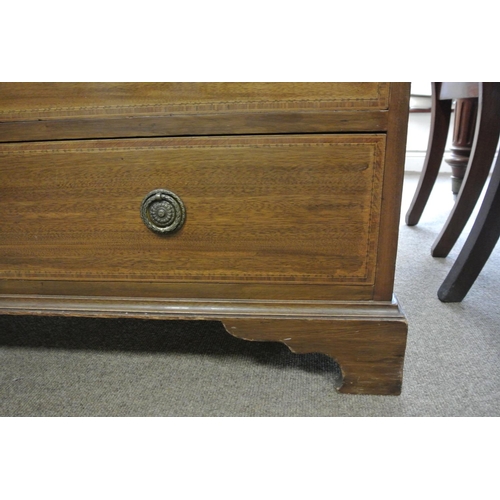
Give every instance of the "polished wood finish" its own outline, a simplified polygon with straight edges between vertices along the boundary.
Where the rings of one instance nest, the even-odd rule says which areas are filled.
[[[476,219],[469,235],[453,266],[438,290],[438,298],[443,302],[461,302],[465,297],[483,268],[496,245],[500,236],[500,157],[497,157],[496,163],[482,203]]]
[[[298,300],[287,301],[279,300],[251,300],[189,299],[177,298],[173,299],[141,297],[132,301],[125,297],[107,297],[99,296],[93,297],[57,295],[4,294],[0,295],[0,311],[16,314],[60,315],[73,316],[91,316],[114,317],[126,315],[137,318],[162,319],[212,319],[219,320],[260,318],[261,319],[277,319],[326,320],[348,318],[352,320],[405,321],[396,301],[389,302],[362,301],[334,301]]]
[[[402,194],[404,173],[404,162],[406,151],[406,141],[408,125],[410,84],[391,84],[390,103],[391,114],[388,125],[383,187],[380,217],[380,237],[377,255],[377,274],[373,299],[391,301],[393,292],[395,267],[400,218],[399,208],[394,211],[394,207],[400,207]]]
[[[364,283],[373,286],[377,253],[385,143],[385,135],[309,136],[275,136],[229,137],[12,144],[0,146],[2,194],[0,201],[0,233],[0,278],[24,279],[119,280],[229,282]],[[178,194],[187,208],[187,221],[178,233],[162,236],[147,230],[141,219],[139,210],[143,197],[155,188],[165,188]]]
[[[180,83],[2,83],[0,98],[0,121],[21,121],[29,119],[37,120],[51,118],[57,119],[74,117],[149,116],[153,114],[228,113],[241,111],[256,112],[279,110],[356,109],[388,109],[389,84],[373,82],[357,83],[331,83],[327,82],[309,83],[266,83],[184,82]]]
[[[342,392],[361,394],[400,394],[407,325],[393,294],[393,287],[409,100],[409,84],[387,83],[183,83],[179,84],[0,84],[0,273],[0,313],[220,320],[231,334],[251,340],[284,342],[295,352],[321,352],[338,360],[343,374]],[[149,192],[160,187],[176,193],[186,206],[186,221],[178,233],[157,235],[146,227],[140,217],[140,203]]]

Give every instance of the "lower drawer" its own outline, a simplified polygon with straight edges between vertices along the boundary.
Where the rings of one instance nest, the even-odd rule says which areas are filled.
[[[58,281],[167,283],[340,285],[373,287],[376,269],[385,144],[385,134],[358,135],[263,136],[71,141],[0,145],[0,280],[37,280]],[[176,221],[180,224],[175,231],[158,233],[152,226],[167,228]],[[159,189],[168,190],[164,198],[145,195]]]

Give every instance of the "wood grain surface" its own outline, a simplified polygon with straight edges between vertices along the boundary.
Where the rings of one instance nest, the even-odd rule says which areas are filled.
[[[409,101],[409,83],[361,83],[0,83],[0,314],[17,314],[219,320],[232,335],[249,340],[283,342],[294,352],[320,352],[338,361],[344,378],[340,392],[359,394],[400,394],[408,324],[392,295],[393,289]],[[184,226],[174,234],[160,236],[147,228],[140,217],[141,202],[149,192],[160,188],[175,192],[187,207]]]
[[[10,144],[0,146],[0,181],[3,189],[0,204],[0,278],[19,279],[175,281],[223,282],[358,283],[372,285],[374,281],[385,144],[385,135],[229,137]],[[146,228],[139,215],[141,201],[148,192],[158,188],[169,189],[182,198],[187,210],[187,222],[178,233],[166,236],[157,235]]]
[[[320,353],[328,355],[339,363],[342,374],[342,384],[338,392],[354,394],[400,395],[402,389],[403,369],[407,335],[407,322],[401,318],[389,318],[377,320],[353,320],[347,317],[331,318],[327,321],[315,319],[295,319],[290,317],[286,319],[230,319],[222,321],[226,330],[235,336],[246,340],[275,341],[284,342],[294,353]]]
[[[388,83],[201,83],[0,83],[0,142],[106,138],[281,133],[382,132],[387,129],[389,88]]]
[[[24,121],[0,121],[0,142],[10,142],[51,140],[175,136],[220,135],[314,133],[383,132],[387,130],[388,110],[346,110],[292,111],[280,111],[247,113],[243,112],[223,113],[171,114],[147,116],[113,117],[97,117],[28,120]]]
[[[380,214],[380,235],[379,240],[376,283],[373,300],[391,300],[393,293],[400,219],[400,211],[403,187],[407,132],[408,128],[410,83],[400,83],[391,85],[390,100],[390,115],[386,138],[386,149],[384,171],[384,181],[382,197],[382,204]]]
[[[34,120],[48,118],[63,118],[93,116],[130,116],[172,113],[189,113],[288,110],[341,109],[387,109],[389,84],[373,82],[350,83],[346,82],[318,82],[314,83],[296,82],[262,83],[227,82],[137,83],[6,83],[0,83],[0,121],[13,120]]]

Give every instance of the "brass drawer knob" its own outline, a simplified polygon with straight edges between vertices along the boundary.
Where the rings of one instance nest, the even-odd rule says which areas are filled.
[[[185,207],[182,201],[176,194],[164,189],[157,189],[150,192],[143,200],[141,206],[141,217],[146,226],[151,230],[158,233],[172,233],[181,228],[185,221],[186,213]]]

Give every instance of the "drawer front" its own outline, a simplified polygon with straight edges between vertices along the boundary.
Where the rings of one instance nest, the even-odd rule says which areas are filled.
[[[375,280],[385,145],[385,135],[361,135],[256,136],[50,142],[0,145],[0,280],[55,280],[160,282],[349,284],[372,285]],[[147,194],[156,189],[164,189],[176,195],[185,208],[185,219],[176,232],[160,234],[148,228],[141,216],[141,205]]]
[[[178,114],[275,111],[291,111],[327,109],[388,109],[389,84],[373,82],[349,83],[345,82],[289,83],[192,83],[0,83],[0,121],[13,120],[29,120],[99,116],[107,118],[121,116],[150,116],[154,114],[174,113]]]
[[[8,83],[0,83],[0,143],[57,140],[74,140],[118,138],[230,135],[328,133],[381,133],[387,131],[391,95],[396,95],[400,84],[379,82],[247,83],[36,83]]]

